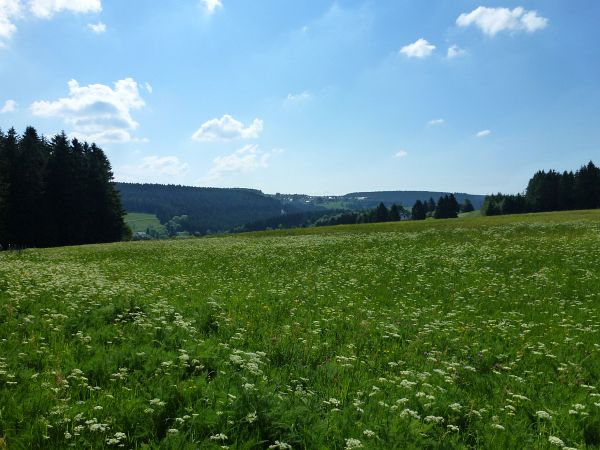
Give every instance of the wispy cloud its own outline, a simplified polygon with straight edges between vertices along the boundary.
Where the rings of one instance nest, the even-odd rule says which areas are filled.
[[[90,22],[87,26],[87,28],[91,31],[96,34],[101,34],[105,32],[107,28],[105,24],[101,22],[99,22],[94,24]]]
[[[268,153],[261,150],[258,145],[246,145],[231,154],[214,158],[212,167],[203,181],[210,181],[218,179],[227,174],[234,174],[254,171],[258,169],[264,169],[268,167],[268,162],[272,155],[280,153],[280,149]]]
[[[408,152],[404,150],[400,150],[394,154],[394,158],[396,158],[398,159],[406,157],[408,154]]]
[[[447,53],[447,57],[448,59],[452,59],[457,57],[466,55],[467,51],[463,49],[462,49],[457,45],[453,45],[448,48]]]
[[[141,170],[153,172],[164,175],[175,176],[180,176],[186,173],[189,168],[188,164],[180,161],[178,157],[174,156],[149,156],[144,158],[139,166]]]
[[[471,25],[475,25],[485,34],[492,37],[498,33],[506,30],[515,32],[519,31],[523,31],[531,33],[545,28],[548,23],[548,19],[538,15],[537,11],[529,11],[520,6],[513,9],[497,7],[499,8],[493,8],[480,6],[471,12],[461,14],[456,21],[457,25],[461,27],[466,27]]]
[[[433,126],[437,125],[441,125],[445,123],[445,120],[443,119],[434,119],[429,121],[428,120],[428,125]]]
[[[285,101],[286,104],[296,104],[305,102],[310,100],[314,97],[312,93],[308,91],[304,91],[296,94],[290,93],[289,93]]]
[[[204,123],[192,136],[193,139],[201,141],[225,141],[237,139],[254,139],[259,137],[263,129],[263,121],[257,118],[247,127],[241,122],[235,119],[230,115],[227,114],[219,119],[215,118]]]
[[[490,136],[492,133],[492,131],[488,129],[480,131],[474,136],[477,138],[484,138]]]
[[[436,47],[435,45],[429,43],[426,39],[421,38],[416,41],[401,48],[400,53],[410,58],[417,58],[422,59],[428,57],[432,54]]]
[[[4,105],[0,108],[0,112],[1,114],[13,112],[17,110],[17,105],[16,101],[10,99],[5,101]]]

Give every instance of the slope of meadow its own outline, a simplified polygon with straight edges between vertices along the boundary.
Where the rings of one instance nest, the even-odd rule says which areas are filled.
[[[599,211],[340,227],[173,241],[142,242],[1,253],[0,262],[0,435],[6,448],[334,448],[597,448],[600,444],[600,215]]]

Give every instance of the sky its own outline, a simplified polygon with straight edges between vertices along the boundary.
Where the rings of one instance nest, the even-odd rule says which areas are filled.
[[[20,133],[30,124],[47,137],[63,130],[70,136],[96,143],[108,154],[117,181],[256,188],[268,193],[342,194],[357,191],[394,190],[435,190],[478,194],[522,192],[533,172],[543,169],[574,170],[590,160],[600,163],[600,5],[597,0],[548,0],[483,2],[460,0],[301,0],[161,0],[0,0],[0,127],[5,131],[13,125]]]

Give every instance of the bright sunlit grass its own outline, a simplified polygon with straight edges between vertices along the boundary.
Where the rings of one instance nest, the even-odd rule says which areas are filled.
[[[589,448],[600,445],[600,321],[600,211],[334,227],[187,240],[126,243],[4,253],[0,257],[0,433],[9,448],[222,448],[497,448]]]

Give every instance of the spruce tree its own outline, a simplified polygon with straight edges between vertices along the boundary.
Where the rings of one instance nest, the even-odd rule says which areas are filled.
[[[400,221],[400,208],[394,202],[391,207],[389,213],[389,220],[392,221]]]
[[[412,209],[411,213],[413,221],[414,220],[424,220],[426,219],[427,211],[427,206],[420,201],[422,200],[417,200],[413,206]]]

